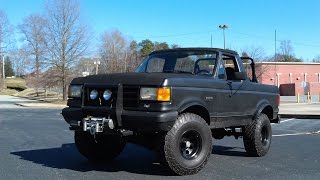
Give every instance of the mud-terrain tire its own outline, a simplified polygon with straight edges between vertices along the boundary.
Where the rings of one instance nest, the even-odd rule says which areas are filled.
[[[266,155],[270,147],[272,138],[272,131],[270,121],[267,115],[265,114],[261,114],[253,121],[249,125],[245,126],[243,131],[244,133],[243,139],[244,145],[246,151],[249,156],[258,157],[260,157]]]
[[[75,144],[79,152],[90,161],[92,162],[99,163],[112,161],[115,158],[122,152],[126,143],[121,136],[111,135],[97,134],[95,137],[89,133],[81,130],[76,130],[74,136]]]
[[[166,161],[171,170],[175,173],[179,175],[189,175],[194,174],[198,172],[204,167],[207,162],[209,157],[212,152],[212,139],[211,132],[205,120],[196,114],[188,113],[183,114],[179,115],[174,125],[169,132],[165,135],[164,149],[164,153]]]

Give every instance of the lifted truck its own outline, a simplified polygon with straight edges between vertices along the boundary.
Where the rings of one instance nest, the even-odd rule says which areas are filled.
[[[244,147],[249,156],[264,156],[268,151],[271,143],[272,133],[270,122],[279,122],[278,114],[279,98],[278,88],[274,86],[258,84],[255,72],[254,63],[251,58],[240,58],[236,52],[229,50],[213,48],[181,48],[175,49],[155,51],[150,54],[137,69],[135,73],[102,74],[76,78],[72,80],[69,89],[68,107],[62,110],[62,114],[72,130],[76,131],[74,137],[76,146],[81,154],[91,161],[110,161],[119,155],[127,142],[136,143],[158,151],[161,162],[166,165],[175,173],[181,175],[195,174],[205,166],[212,151],[212,138],[221,139],[225,136],[243,137]],[[243,60],[249,60],[252,69],[250,73],[253,77],[249,79],[245,70]]]

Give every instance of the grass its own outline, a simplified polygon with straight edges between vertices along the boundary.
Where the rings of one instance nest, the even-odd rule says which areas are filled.
[[[60,93],[49,91],[45,92],[43,88],[40,88],[37,93],[36,89],[32,88],[28,88],[26,85],[26,81],[24,79],[20,78],[8,78],[7,80],[6,78],[6,83],[7,89],[4,89],[0,90],[0,95],[10,95],[14,96],[21,97],[36,99],[40,100],[40,99],[50,103],[66,105],[67,102],[62,100],[62,94]]]
[[[13,95],[17,93],[19,91],[12,89],[1,89],[0,91],[0,95]]]
[[[27,89],[26,83],[24,79],[18,78],[10,78],[6,79],[6,85],[8,89],[14,89],[18,91],[22,91],[26,89]]]

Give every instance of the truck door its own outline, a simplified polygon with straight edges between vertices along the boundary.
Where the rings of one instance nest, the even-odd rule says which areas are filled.
[[[237,56],[230,54],[222,54],[222,55],[218,69],[217,74],[219,80],[218,83],[219,83],[218,88],[220,89],[218,93],[218,111],[217,122],[228,123],[230,127],[232,124],[239,125],[239,120],[244,122],[252,117],[252,109],[250,101],[250,93],[246,92],[247,86],[251,83],[246,80],[236,80],[236,74],[234,73],[240,72],[241,67],[238,65],[238,61]]]

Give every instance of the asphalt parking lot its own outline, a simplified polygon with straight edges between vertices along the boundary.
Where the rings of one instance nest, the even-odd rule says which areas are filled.
[[[61,109],[53,108],[31,108],[21,107],[14,105],[13,101],[25,101],[22,99],[10,99],[8,100],[0,99],[0,179],[165,179],[286,179],[319,179],[320,175],[320,119],[282,119],[282,123],[272,125],[273,131],[273,138],[271,148],[268,154],[264,157],[259,158],[253,157],[247,157],[243,146],[242,139],[235,140],[233,137],[228,137],[222,140],[213,140],[213,151],[208,163],[202,171],[196,175],[181,177],[172,175],[165,169],[157,163],[155,153],[142,147],[131,144],[128,144],[121,155],[113,162],[109,164],[97,165],[91,164],[78,153],[73,142],[73,132],[68,130],[68,126],[60,115]]]

